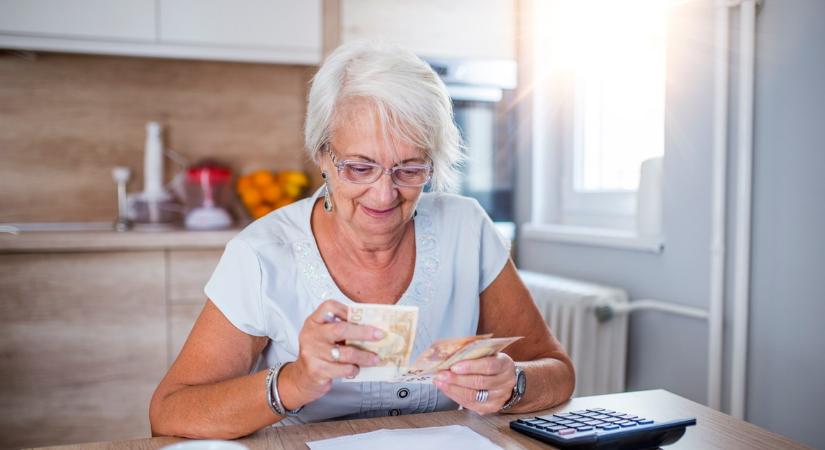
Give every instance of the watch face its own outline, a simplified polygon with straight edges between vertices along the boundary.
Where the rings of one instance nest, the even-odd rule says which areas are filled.
[[[520,394],[524,393],[526,389],[526,377],[523,371],[518,373],[516,385],[517,383],[517,389]]]

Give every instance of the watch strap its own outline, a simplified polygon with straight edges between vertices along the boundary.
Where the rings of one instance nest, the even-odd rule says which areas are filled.
[[[516,381],[512,393],[510,397],[501,408],[502,411],[507,410],[511,408],[519,402],[523,396],[524,391],[520,390],[519,387],[521,383],[521,379],[526,377],[523,367],[517,366],[515,368]],[[525,383],[526,386],[526,380]]]

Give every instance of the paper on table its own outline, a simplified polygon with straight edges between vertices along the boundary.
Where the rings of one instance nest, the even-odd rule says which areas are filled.
[[[324,440],[305,442],[311,450],[385,450],[390,448],[394,450],[443,449],[453,450],[459,448],[482,450],[504,450],[484,437],[465,426],[457,425],[436,427],[401,429],[383,429],[366,433],[343,436]]]

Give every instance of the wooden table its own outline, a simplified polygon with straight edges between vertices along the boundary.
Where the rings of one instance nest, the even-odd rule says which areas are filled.
[[[781,436],[714,410],[664,390],[645,391],[577,398],[550,410],[533,414],[480,416],[468,411],[452,411],[423,414],[330,422],[269,428],[237,441],[253,449],[307,449],[305,442],[351,434],[368,432],[383,428],[406,428],[440,426],[454,424],[464,425],[485,436],[504,449],[545,449],[553,448],[509,429],[509,421],[522,417],[597,407],[619,410],[660,420],[666,420],[693,416],[697,418],[697,425],[688,428],[686,434],[675,444],[665,448],[682,449],[803,449],[808,447]],[[63,450],[78,449],[91,450],[114,449],[156,449],[183,439],[164,437],[157,438],[53,447]]]

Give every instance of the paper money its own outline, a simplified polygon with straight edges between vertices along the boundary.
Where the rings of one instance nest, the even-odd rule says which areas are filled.
[[[405,371],[410,359],[413,347],[416,331],[418,314],[418,307],[410,306],[366,304],[360,304],[348,308],[347,321],[354,324],[369,325],[378,328],[385,332],[385,337],[378,341],[367,341],[355,340],[347,341],[346,345],[351,346],[377,354],[381,361],[377,366],[361,368],[357,376],[343,381],[361,382],[368,381],[387,381],[396,377]]]
[[[493,338],[489,335],[484,335],[441,340],[434,342],[413,364],[406,372],[395,378],[392,382],[419,383],[429,383],[439,371],[448,369],[453,365],[461,361],[476,359],[488,356],[494,355],[522,337]]]

